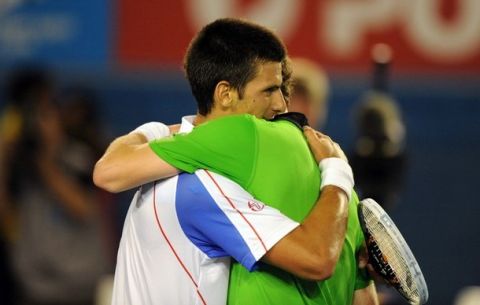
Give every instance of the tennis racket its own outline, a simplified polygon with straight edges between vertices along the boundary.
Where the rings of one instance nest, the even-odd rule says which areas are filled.
[[[365,236],[366,244],[369,257],[369,262],[377,273],[388,283],[396,289],[410,304],[417,305],[426,303],[428,299],[428,289],[422,272],[413,254],[405,240],[392,220],[379,204],[372,199],[368,198],[361,201],[358,207],[360,223]]]

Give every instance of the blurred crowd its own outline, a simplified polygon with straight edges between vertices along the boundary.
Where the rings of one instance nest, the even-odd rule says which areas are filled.
[[[93,304],[96,286],[103,275],[112,272],[112,241],[111,214],[107,214],[112,198],[95,188],[91,180],[91,172],[96,161],[106,148],[99,121],[95,93],[90,89],[73,84],[66,88],[59,88],[49,71],[39,66],[22,66],[11,70],[6,76],[2,85],[2,98],[5,102],[0,118],[0,261],[1,286],[3,291],[2,304],[23,304],[27,305],[44,304]]]

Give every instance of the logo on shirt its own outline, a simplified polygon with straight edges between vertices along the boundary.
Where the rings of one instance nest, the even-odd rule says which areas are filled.
[[[262,203],[261,203],[254,201],[248,201],[248,207],[253,211],[259,211],[264,210],[262,209],[266,206]]]

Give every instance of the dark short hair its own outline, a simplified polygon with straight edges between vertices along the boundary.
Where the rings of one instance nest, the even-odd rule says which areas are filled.
[[[227,18],[216,20],[203,28],[191,42],[184,60],[184,66],[187,78],[190,84],[192,92],[197,102],[199,114],[204,115],[210,113],[213,105],[213,94],[216,86],[221,80],[226,81],[239,92],[240,98],[247,83],[256,76],[258,62],[282,62],[286,57],[286,48],[278,37],[271,31],[264,27],[244,20]]]

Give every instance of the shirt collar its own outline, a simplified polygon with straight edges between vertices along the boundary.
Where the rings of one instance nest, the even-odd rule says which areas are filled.
[[[189,115],[191,116],[186,116],[182,117],[182,120],[181,125],[179,131],[179,133],[187,133],[191,132],[194,127],[193,122],[196,116],[197,115]]]

